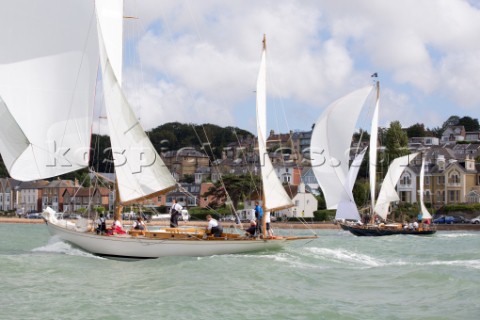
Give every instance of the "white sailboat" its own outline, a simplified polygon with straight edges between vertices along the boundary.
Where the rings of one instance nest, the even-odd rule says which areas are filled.
[[[97,63],[100,56],[104,96],[117,179],[117,200],[119,207],[163,194],[176,187],[175,181],[141,127],[121,88],[122,74],[122,53],[123,0],[70,1],[48,0],[33,4],[25,0],[20,0],[2,6],[4,21],[0,22],[0,41],[6,45],[0,56],[0,151],[11,176],[24,181],[48,178],[83,168],[88,164]],[[156,258],[166,256],[201,256],[219,254],[246,252],[283,247],[289,240],[300,240],[306,237],[277,237],[273,239],[249,239],[238,233],[224,233],[221,238],[207,237],[203,228],[165,228],[110,236],[98,235],[90,231],[92,227],[85,221],[75,224],[56,219],[53,210],[46,209],[44,215],[49,231],[64,240],[97,255],[126,258]],[[265,180],[265,203],[274,210],[280,202],[272,176],[267,173],[262,176]],[[265,51],[264,47],[257,90],[258,102],[265,98],[264,72],[265,66]],[[31,16],[37,17],[38,29],[25,22]],[[264,121],[264,106],[256,110],[260,121]],[[58,9],[54,12],[45,9],[47,1]],[[13,39],[10,30],[20,31]]]
[[[352,194],[353,185],[358,172],[365,150],[357,155],[349,168],[349,150],[353,133],[361,111],[366,100],[374,88],[370,86],[351,93],[337,100],[328,107],[317,121],[312,133],[311,148],[312,168],[324,194],[328,209],[336,209],[335,219],[341,221],[349,220],[360,221],[360,216]],[[399,178],[404,167],[408,162],[408,156],[397,159],[393,162],[378,198],[375,202],[376,176],[379,100],[379,82],[377,82],[375,107],[372,118],[369,151],[369,171],[371,202],[371,211],[385,218],[388,212],[388,208],[391,201],[399,201],[395,189],[395,185]],[[382,224],[381,228],[376,224],[366,225],[348,222],[340,224],[342,228],[351,232],[356,235],[369,235],[376,236],[399,233],[407,233],[400,225],[391,226]],[[431,234],[430,228],[425,234]],[[391,173],[394,177],[389,177]]]

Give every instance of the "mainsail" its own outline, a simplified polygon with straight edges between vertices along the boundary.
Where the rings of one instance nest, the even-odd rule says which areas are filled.
[[[280,210],[286,208],[293,207],[294,205],[281,183],[276,174],[267,152],[266,144],[267,132],[266,109],[266,40],[264,36],[262,55],[260,68],[257,80],[256,95],[256,106],[257,128],[259,154],[263,187],[264,204],[263,204],[265,211],[271,211]]]
[[[176,182],[146,135],[122,91],[121,86],[122,71],[121,67],[122,37],[118,38],[118,34],[122,35],[123,5],[123,0],[97,0],[98,37],[101,61],[105,103],[112,149],[114,160],[120,203],[126,204],[161,194],[175,187]],[[113,37],[114,40],[106,41]]]
[[[78,0],[73,1],[53,0],[35,1],[17,0],[2,4],[0,15],[0,42],[2,46],[0,53],[0,111],[2,115],[0,119],[0,151],[11,177],[25,181],[48,178],[84,168],[88,165],[90,146],[90,139],[98,61],[98,51],[93,2]],[[58,26],[65,25],[68,21],[68,28]]]
[[[349,179],[349,152],[352,138],[359,115],[366,100],[373,90],[372,85],[364,88],[356,90],[332,103],[322,114],[316,122],[312,133],[310,153],[311,155],[312,169],[323,192],[328,209],[337,209],[337,219],[360,219],[359,214],[353,196]]]
[[[369,160],[369,175],[370,187],[371,203],[372,213],[375,207],[376,187],[376,169],[377,157],[378,123],[379,104],[380,98],[379,100],[380,90],[379,83],[377,80],[376,100],[374,112],[372,118],[370,139]]]
[[[386,219],[389,209],[390,203],[396,201],[400,201],[398,194],[396,190],[396,185],[400,177],[404,170],[408,165],[410,161],[416,157],[419,153],[414,153],[394,159],[390,165],[388,169],[387,173],[382,183],[381,189],[375,205],[375,213],[383,219]]]

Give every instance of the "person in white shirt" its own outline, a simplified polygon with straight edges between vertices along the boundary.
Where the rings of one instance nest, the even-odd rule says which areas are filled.
[[[183,208],[180,204],[179,205],[175,199],[174,198],[172,206],[170,210],[170,216],[171,214],[170,221],[170,227],[174,228],[178,226],[178,220],[180,215]]]
[[[207,234],[212,234],[216,237],[221,237],[223,230],[222,226],[220,225],[216,219],[212,218],[211,214],[206,216],[208,223],[206,230]]]
[[[145,230],[146,228],[145,224],[141,217],[137,217],[137,219],[138,220],[134,221],[133,225],[133,229],[138,230]]]
[[[266,210],[265,215],[266,228],[268,236],[273,237],[273,230],[272,230],[270,225],[271,221],[271,215],[269,211],[267,211]]]
[[[99,217],[95,222],[97,226],[96,231],[97,234],[104,234],[106,231],[106,220],[102,212]]]

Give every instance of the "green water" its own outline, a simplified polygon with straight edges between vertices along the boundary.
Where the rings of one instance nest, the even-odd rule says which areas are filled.
[[[480,232],[439,232],[431,237],[397,236],[373,238],[355,237],[344,231],[332,230],[318,230],[320,238],[302,247],[290,247],[281,251],[196,258],[192,257],[176,257],[145,261],[123,262],[96,257],[50,237],[44,225],[0,224],[0,319],[480,319]]]

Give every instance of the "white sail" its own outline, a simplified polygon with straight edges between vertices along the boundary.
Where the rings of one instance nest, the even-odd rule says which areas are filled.
[[[400,200],[397,192],[395,188],[400,177],[404,170],[408,165],[410,161],[414,159],[419,153],[412,154],[400,157],[393,160],[389,167],[386,175],[383,181],[375,206],[375,213],[383,219],[386,219],[389,209],[390,203],[396,201]]]
[[[102,70],[102,77],[104,89],[104,96],[117,182],[121,204],[126,204],[164,193],[175,187],[176,182],[146,135],[122,91],[120,82],[117,77],[121,77],[121,66],[113,66],[112,62],[118,61],[121,49],[118,45],[118,40],[110,42],[104,40],[112,34],[122,33],[122,23],[115,22],[111,25],[112,20],[123,19],[123,1],[115,1],[116,7],[109,2],[109,6],[104,6],[105,2],[111,0],[97,0],[98,33]],[[104,31],[103,26],[110,26]],[[114,30],[112,25],[120,29]],[[107,14],[102,10],[108,10]],[[107,21],[102,21],[105,17]]]
[[[370,186],[371,204],[372,212],[375,208],[376,186],[376,173],[377,151],[378,129],[379,98],[379,82],[377,82],[376,102],[371,125],[370,145],[369,154],[369,176]]]
[[[349,151],[351,140],[359,115],[366,100],[373,88],[372,85],[364,88],[357,90],[333,102],[322,114],[315,124],[312,134],[310,152],[313,171],[322,190],[325,198],[328,209],[337,209],[337,215],[350,219],[359,219],[359,214],[354,201],[350,183],[348,179],[349,171]],[[347,209],[345,212],[343,208]]]
[[[367,149],[369,147],[365,147],[361,152],[356,155],[350,166],[350,168],[348,172],[348,185],[350,186],[350,190],[353,190],[354,185],[356,180],[363,160]]]
[[[419,184],[420,182],[420,195],[419,193],[420,201],[420,208],[422,215],[422,219],[431,219],[432,217],[428,210],[425,206],[424,201],[424,185],[425,165],[425,157],[423,157],[422,160],[422,165],[420,173],[420,179]]]
[[[256,105],[257,127],[258,143],[262,180],[263,184],[264,204],[263,204],[265,211],[271,211],[280,210],[286,208],[293,207],[294,205],[281,183],[276,174],[267,152],[266,144],[267,132],[266,109],[266,53],[265,38],[263,48],[260,68],[257,80],[256,95]]]
[[[93,112],[95,86],[97,74],[98,54],[93,2],[80,0],[65,1],[59,0],[30,1],[25,0],[4,2],[0,11],[0,42],[2,46],[0,53],[0,95],[3,115],[10,114],[0,119],[0,151],[10,174],[13,178],[25,181],[53,177],[88,166],[91,127]],[[35,25],[25,22],[35,20]]]
[[[338,204],[335,219],[337,220],[346,219],[350,219],[359,220],[360,218],[357,207],[353,199],[353,194],[352,198],[347,201],[343,201]],[[348,172],[348,183],[346,187],[352,192],[362,162],[367,149],[368,148],[364,148],[359,154],[357,154],[352,163]]]

